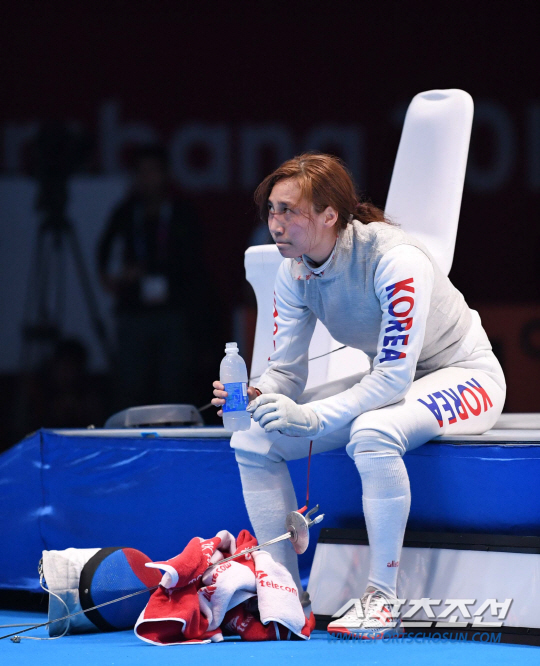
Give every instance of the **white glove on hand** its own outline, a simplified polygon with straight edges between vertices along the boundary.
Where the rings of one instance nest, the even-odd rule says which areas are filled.
[[[286,435],[296,437],[311,437],[319,432],[319,419],[313,410],[305,405],[299,405],[289,398],[281,394],[269,393],[261,395],[248,404],[247,411],[252,413],[253,418],[267,433],[278,431]]]

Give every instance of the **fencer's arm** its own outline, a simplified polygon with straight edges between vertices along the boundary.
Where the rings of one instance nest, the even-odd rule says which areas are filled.
[[[319,419],[318,437],[345,426],[362,413],[396,403],[404,397],[413,382],[417,364],[423,344],[434,279],[434,272],[430,259],[419,249],[413,246],[401,245],[387,252],[380,261],[374,276],[374,288],[380,303],[382,318],[378,339],[377,354],[374,359],[372,372],[348,390],[325,399],[308,403]]]
[[[316,316],[305,305],[296,292],[294,282],[289,269],[289,263],[286,259],[280,266],[276,278],[274,296],[274,326],[273,339],[274,349],[269,358],[269,365],[260,378],[253,381],[253,385],[263,394],[270,393],[282,394],[294,400],[298,398],[304,390],[308,375],[308,350],[316,323]]]

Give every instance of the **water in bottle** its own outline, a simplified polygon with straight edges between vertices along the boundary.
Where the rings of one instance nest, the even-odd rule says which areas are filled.
[[[225,405],[223,405],[223,423],[226,430],[233,431],[248,430],[251,425],[251,414],[245,410],[248,404],[247,387],[248,378],[246,364],[239,354],[237,342],[228,342],[225,349],[226,354],[220,365],[220,380],[228,394]]]

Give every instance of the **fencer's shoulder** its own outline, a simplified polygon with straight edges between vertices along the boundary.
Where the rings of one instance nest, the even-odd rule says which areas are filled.
[[[354,219],[350,226],[350,235],[354,243],[360,243],[385,250],[387,246],[407,242],[408,238],[407,234],[398,226],[384,222],[372,222],[368,224],[364,224]]]
[[[376,261],[388,253],[399,247],[406,253],[405,247],[414,247],[426,256],[431,261],[431,256],[423,244],[418,240],[411,236],[398,226],[394,224],[383,222],[373,222],[366,225],[354,220],[350,226],[352,243],[356,250]]]

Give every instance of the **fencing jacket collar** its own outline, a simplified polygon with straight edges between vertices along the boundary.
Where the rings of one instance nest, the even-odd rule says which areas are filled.
[[[292,269],[293,277],[298,280],[309,280],[309,279],[322,277],[332,264],[333,264],[340,238],[338,237],[330,255],[322,265],[318,266],[314,266],[310,258],[305,254],[295,258],[293,262]]]

